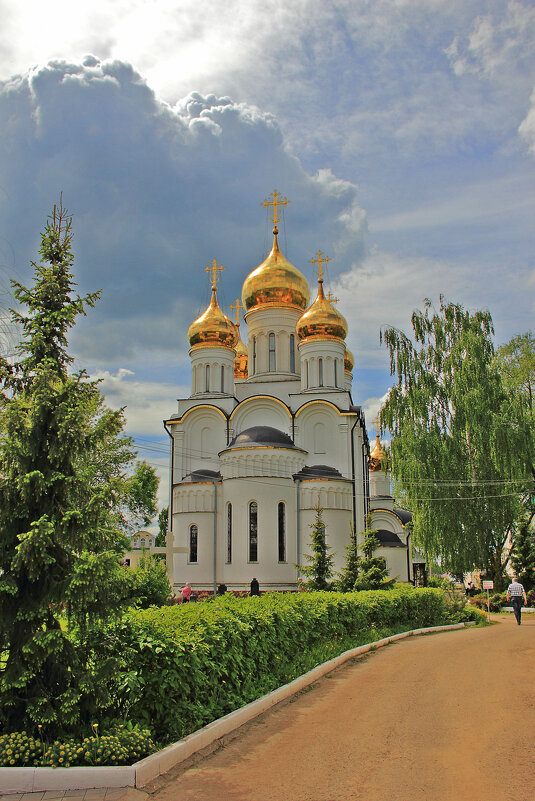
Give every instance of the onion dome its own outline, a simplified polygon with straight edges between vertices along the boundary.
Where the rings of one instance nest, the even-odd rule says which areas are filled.
[[[385,454],[380,442],[379,436],[379,432],[377,430],[376,435],[376,443],[370,455],[369,462],[369,469],[372,473],[381,470],[381,465],[385,457]]]
[[[323,290],[323,280],[320,276],[318,280],[318,294],[316,300],[300,318],[297,324],[297,334],[300,340],[315,338],[344,340],[347,334],[348,329],[346,320],[334,307],[330,301],[325,297]]]
[[[217,303],[217,291],[215,283],[212,283],[212,295],[210,304],[206,311],[190,325],[187,336],[191,347],[221,346],[233,349],[238,339],[238,332],[235,325],[223,312]]]
[[[248,378],[248,351],[240,336],[239,329],[239,323],[236,324],[238,335],[237,341],[234,347],[236,354],[234,362],[234,377],[239,378]]]
[[[267,258],[254,270],[247,276],[242,288],[242,301],[246,310],[266,305],[281,307],[287,307],[305,310],[309,302],[309,287],[305,276],[285,258],[279,248],[277,236],[278,232],[276,226],[273,230],[274,236],[273,246]]]
[[[353,369],[354,365],[354,358],[352,353],[346,348],[344,356],[344,366],[345,372],[351,373]]]

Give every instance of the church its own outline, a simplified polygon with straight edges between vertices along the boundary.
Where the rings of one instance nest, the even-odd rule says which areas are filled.
[[[296,590],[299,585],[299,565],[306,562],[315,507],[321,506],[327,540],[337,573],[343,568],[351,529],[363,531],[368,513],[382,545],[377,554],[385,556],[391,575],[404,582],[411,579],[408,540],[410,513],[395,510],[378,435],[371,455],[362,408],[351,401],[353,357],[346,347],[347,322],[323,288],[324,264],[329,260],[320,250],[312,260],[317,269],[316,298],[311,302],[308,280],[281,252],[277,236],[281,210],[289,202],[276,191],[262,205],[272,210],[273,246],[264,261],[244,278],[241,298],[231,308],[236,314],[233,322],[218,305],[217,287],[223,267],[215,260],[206,268],[211,280],[211,301],[205,312],[191,323],[188,331],[191,365],[191,396],[178,401],[178,410],[163,422],[170,438],[170,501],[166,556],[172,583],[176,589],[188,581],[194,589],[213,591],[222,583],[230,590],[246,590],[255,576],[262,590]],[[248,334],[243,336],[240,324],[242,310]]]

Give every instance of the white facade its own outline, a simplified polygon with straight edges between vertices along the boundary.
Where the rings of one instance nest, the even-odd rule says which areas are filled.
[[[178,401],[178,409],[165,423],[171,442],[170,524],[167,542],[167,557],[173,585],[180,587],[188,580],[196,590],[211,590],[223,583],[230,589],[247,589],[255,576],[263,589],[296,589],[299,572],[295,565],[306,563],[315,505],[321,505],[336,572],[343,568],[351,527],[363,532],[368,511],[368,444],[362,410],[351,401],[351,374],[344,368],[345,332],[321,335],[330,328],[308,322],[307,335],[299,336],[299,321],[309,303],[305,278],[279,253],[275,229],[274,249],[263,264],[247,278],[243,294],[248,337],[241,335],[248,348],[248,377],[235,377],[232,367],[236,353],[226,330],[219,336],[215,314],[223,315],[212,299],[211,330],[203,340],[204,316],[191,325],[196,335],[190,353],[192,368],[192,390],[189,398]],[[323,297],[320,270],[320,290],[323,306],[337,325],[346,322]],[[290,283],[289,301],[278,287],[277,281]],[[254,294],[257,272],[261,288]]]

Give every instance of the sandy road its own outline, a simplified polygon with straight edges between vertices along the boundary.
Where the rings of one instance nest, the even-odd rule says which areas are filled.
[[[155,801],[420,801],[535,801],[535,615],[524,615],[522,627],[515,625],[512,615],[485,629],[467,629],[402,640],[343,666],[306,691],[243,727],[229,743],[185,770],[179,767],[147,788]]]

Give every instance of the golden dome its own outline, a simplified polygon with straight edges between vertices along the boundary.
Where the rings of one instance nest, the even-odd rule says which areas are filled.
[[[380,442],[379,436],[379,432],[377,430],[376,435],[376,443],[373,449],[370,454],[369,463],[369,471],[374,472],[381,470],[381,465],[385,457],[385,454]]]
[[[305,310],[309,302],[309,287],[306,279],[299,270],[286,259],[279,249],[277,237],[277,228],[275,228],[273,246],[267,258],[254,270],[246,278],[242,288],[242,301],[246,310],[267,304],[275,306],[282,306]]]
[[[235,325],[223,312],[217,303],[217,292],[215,284],[212,284],[212,295],[210,304],[206,311],[190,325],[187,336],[191,347],[223,346],[229,348],[234,348],[238,338],[238,331]]]
[[[239,331],[239,323],[236,324],[238,335],[237,341],[234,347],[236,354],[234,362],[234,376],[237,378],[248,378],[248,350],[241,338]]]
[[[352,353],[346,348],[344,356],[344,368],[346,372],[351,373],[353,369],[354,365],[354,358]]]
[[[312,338],[344,340],[347,334],[347,323],[345,319],[325,297],[323,290],[323,278],[318,278],[318,296],[314,302],[310,307],[300,318],[297,324],[297,334],[300,340]]]

